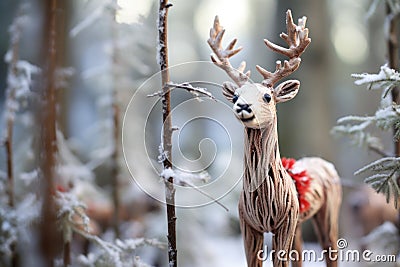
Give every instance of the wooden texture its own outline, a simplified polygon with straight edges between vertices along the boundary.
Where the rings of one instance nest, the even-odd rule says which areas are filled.
[[[278,81],[294,72],[299,66],[301,61],[300,57],[311,41],[308,37],[308,30],[305,26],[306,17],[299,19],[299,25],[294,24],[290,10],[286,14],[287,33],[280,34],[290,48],[283,48],[265,40],[265,44],[274,51],[290,58],[282,64],[279,60],[273,73],[258,66],[257,70],[263,75],[264,81],[260,84],[252,84],[232,75],[233,70],[226,58],[237,53],[240,49],[233,50],[236,40],[232,41],[224,53],[219,50],[224,30],[218,23],[214,22],[214,26],[211,30],[208,42],[218,60],[213,56],[212,61],[219,67],[226,71],[237,85],[227,82],[223,84],[223,95],[234,104],[233,108],[237,117],[245,125],[243,189],[239,201],[239,210],[240,222],[248,267],[261,267],[263,262],[258,257],[259,253],[263,248],[263,232],[270,232],[274,233],[272,249],[276,252],[285,251],[281,261],[275,252],[272,260],[274,266],[289,266],[288,254],[295,238],[294,249],[301,250],[302,241],[300,227],[302,221],[312,218],[322,247],[335,249],[338,236],[338,214],[341,202],[341,189],[340,180],[333,165],[319,158],[305,158],[298,161],[312,178],[310,188],[305,196],[311,207],[300,214],[298,195],[292,178],[285,169],[280,156],[278,140],[276,104],[290,100],[295,97],[299,89],[300,82],[295,80],[286,81],[274,87]],[[337,266],[337,263],[326,259],[328,266]],[[243,78],[243,64],[239,72]],[[301,261],[297,261],[294,266],[301,266]]]

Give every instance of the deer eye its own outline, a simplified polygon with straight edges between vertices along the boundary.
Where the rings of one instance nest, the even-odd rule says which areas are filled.
[[[263,96],[263,100],[268,103],[271,101],[271,95],[267,93],[266,92]]]
[[[236,103],[239,97],[237,97],[239,96],[235,94],[234,96],[233,94],[232,101],[234,103]]]

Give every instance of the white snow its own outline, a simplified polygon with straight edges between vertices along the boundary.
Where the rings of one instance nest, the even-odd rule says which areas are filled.
[[[174,170],[171,169],[171,168],[167,168],[165,169],[160,173],[160,177],[161,177],[166,180],[172,177],[172,178],[176,178],[176,176]]]

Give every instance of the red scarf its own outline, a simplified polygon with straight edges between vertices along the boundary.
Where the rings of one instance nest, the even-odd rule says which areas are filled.
[[[311,180],[311,179],[308,175],[306,170],[296,170],[296,172],[293,172],[293,168],[295,163],[296,163],[296,160],[291,158],[282,158],[282,163],[284,167],[289,174],[292,178],[295,183],[296,189],[297,189],[300,208],[300,213],[307,211],[310,207],[310,203],[306,200],[305,196],[306,192],[308,192],[310,186]]]

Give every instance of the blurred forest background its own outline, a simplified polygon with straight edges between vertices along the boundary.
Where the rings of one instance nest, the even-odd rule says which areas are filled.
[[[156,60],[157,44],[157,0],[58,0],[56,15],[56,77],[57,165],[53,181],[56,191],[52,193],[59,208],[57,228],[52,234],[57,235],[50,253],[43,236],[43,191],[43,149],[41,138],[47,126],[44,114],[52,111],[46,109],[46,73],[48,22],[46,15],[50,1],[28,0],[2,0],[0,4],[0,55],[6,59],[0,62],[0,108],[4,113],[0,120],[1,129],[6,133],[8,118],[13,117],[13,146],[14,194],[11,208],[7,189],[7,150],[1,147],[0,160],[1,205],[0,214],[0,266],[44,266],[50,256],[56,259],[50,266],[63,266],[67,242],[72,266],[148,266],[166,266],[166,216],[163,202],[164,185],[159,182],[157,158],[161,132],[161,106],[145,96],[159,90],[160,80],[156,73],[160,70]],[[351,248],[370,247],[372,243],[386,254],[398,254],[399,240],[386,247],[364,236],[386,221],[395,223],[398,213],[382,199],[363,186],[363,177],[353,175],[356,170],[381,156],[364,148],[349,145],[349,140],[332,136],[331,131],[338,118],[349,114],[364,115],[374,113],[380,101],[380,93],[355,85],[351,73],[376,73],[386,61],[385,6],[382,2],[373,14],[368,13],[371,1],[209,0],[175,0],[169,12],[169,66],[190,62],[209,61],[210,50],[206,41],[215,15],[219,15],[221,23],[226,29],[225,42],[238,36],[238,44],[245,49],[231,60],[235,67],[245,59],[255,82],[262,79],[255,70],[256,63],[270,70],[275,68],[276,55],[264,46],[264,38],[280,44],[279,33],[285,30],[285,11],[290,8],[295,19],[306,15],[312,43],[303,56],[301,66],[294,76],[301,81],[300,92],[295,99],[278,107],[279,138],[282,157],[318,156],[334,163],[345,184],[340,236],[346,238]],[[186,197],[194,192],[178,192],[177,197],[182,206],[202,206],[194,208],[177,208],[177,221],[179,266],[244,266],[245,259],[241,241],[236,207],[241,184],[235,183],[242,168],[242,126],[227,109],[221,111],[221,106],[200,103],[185,109],[184,116],[177,112],[177,123],[201,114],[205,106],[226,128],[231,139],[210,124],[200,123],[186,128],[179,136],[180,149],[185,156],[177,165],[184,166],[192,159],[205,158],[190,166],[202,169],[211,157],[206,155],[215,153],[215,162],[208,170],[211,175],[226,172],[214,187],[217,193],[230,191],[220,201],[230,209],[228,213],[216,204],[205,205],[206,199],[184,201]],[[210,64],[204,62],[174,67],[171,80],[178,82],[206,80],[218,83],[228,80],[224,73]],[[24,89],[9,102],[7,90],[10,86],[10,75],[19,78]],[[309,225],[305,225],[305,240],[311,248],[316,241]],[[177,93],[173,95],[173,106],[190,99],[186,93]],[[382,136],[387,151],[391,151],[392,138],[389,132]],[[14,41],[18,39],[17,60],[24,62],[13,67]],[[76,225],[88,225],[86,214],[90,219],[90,235]],[[223,98],[216,87],[208,89],[223,103]],[[365,266],[365,263],[345,263],[340,266]],[[199,144],[204,139],[211,139],[215,145]],[[133,183],[132,175],[147,185]],[[157,107],[150,112],[146,109],[154,103]],[[398,230],[390,225],[389,229],[395,234]],[[12,254],[17,255],[12,265]]]

